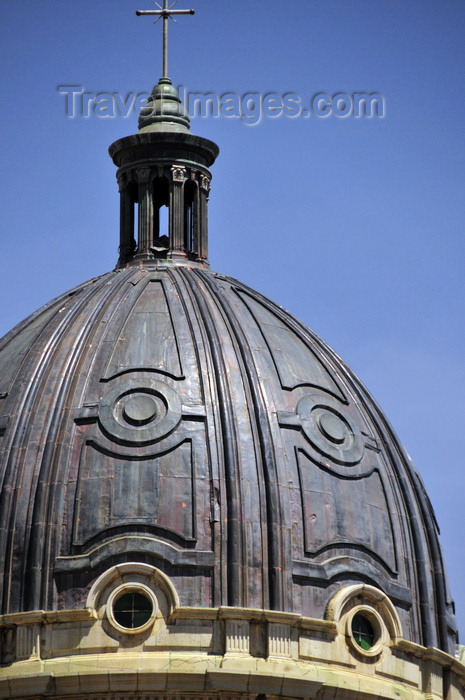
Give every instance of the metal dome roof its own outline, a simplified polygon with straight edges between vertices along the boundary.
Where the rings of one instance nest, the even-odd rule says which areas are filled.
[[[111,565],[135,560],[156,566],[172,579],[184,606],[211,607],[222,605],[281,610],[319,618],[340,584],[369,583],[384,591],[395,605],[407,640],[448,650],[455,637],[434,516],[418,475],[376,404],[344,362],[312,332],[278,306],[236,280],[214,273],[199,263],[168,264],[155,260],[119,269],[92,280],[47,304],[10,332],[0,343],[0,552],[3,599],[2,612],[83,608],[91,584]]]

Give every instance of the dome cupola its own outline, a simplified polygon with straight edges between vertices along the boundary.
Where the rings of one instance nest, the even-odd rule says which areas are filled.
[[[207,139],[192,135],[189,130],[190,118],[168,76],[168,23],[172,15],[194,14],[194,10],[169,9],[167,0],[164,0],[164,7],[157,10],[137,11],[138,15],[156,16],[163,21],[163,75],[153,90],[146,106],[141,110],[138,133],[117,141],[110,146],[109,153],[118,169],[117,176],[120,193],[120,255],[118,265],[123,267],[128,264],[161,259],[193,263],[208,264],[208,204],[211,176],[209,168],[214,162],[219,152],[217,145]]]

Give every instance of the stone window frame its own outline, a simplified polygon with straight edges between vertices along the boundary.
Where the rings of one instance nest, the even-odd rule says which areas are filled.
[[[402,628],[398,614],[392,602],[384,592],[373,586],[365,584],[356,584],[349,586],[344,586],[335,593],[328,604],[326,612],[326,619],[335,622],[338,627],[338,633],[344,637],[351,653],[366,660],[375,660],[390,647],[398,642],[402,637]],[[375,637],[373,645],[368,649],[363,649],[354,637],[352,626],[353,620],[357,614],[365,617],[373,627]]]
[[[105,632],[110,636],[120,639],[150,635],[165,627],[176,608],[180,607],[180,601],[173,583],[162,571],[148,564],[137,562],[128,562],[109,567],[93,584],[87,597],[86,606],[90,613],[99,619]],[[133,592],[138,592],[147,597],[152,604],[152,613],[149,619],[141,626],[134,628],[127,628],[118,623],[114,615],[114,604],[123,594]]]

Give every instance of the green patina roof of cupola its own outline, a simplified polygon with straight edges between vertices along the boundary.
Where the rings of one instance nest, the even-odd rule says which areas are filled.
[[[154,87],[146,105],[141,111],[139,118],[139,132],[189,132],[190,128],[190,118],[179,97],[178,91],[172,84],[170,78],[162,77]]]

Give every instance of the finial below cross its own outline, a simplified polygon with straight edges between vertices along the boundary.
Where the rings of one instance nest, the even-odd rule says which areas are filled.
[[[157,2],[153,3],[160,9],[156,10],[137,10],[135,15],[145,15],[158,16],[154,23],[158,22],[160,18],[163,19],[163,78],[168,78],[168,20],[172,19],[176,21],[172,16],[173,15],[195,14],[195,10],[191,9],[181,10],[183,9],[173,9],[176,4],[176,0],[171,6],[168,6],[168,0],[164,0],[162,8]]]

